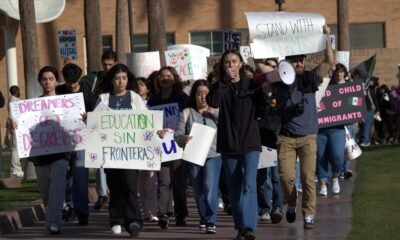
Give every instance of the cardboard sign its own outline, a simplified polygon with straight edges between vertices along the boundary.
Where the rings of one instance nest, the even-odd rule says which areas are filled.
[[[183,80],[191,80],[206,79],[207,75],[207,59],[210,55],[210,50],[206,48],[200,46],[187,44],[176,45],[168,46],[168,51],[165,52],[166,61],[168,66],[174,66]]]
[[[322,15],[311,13],[298,13],[276,12],[246,12],[245,14],[247,19],[250,35],[254,39],[251,48],[255,59],[288,56],[293,55],[314,53],[324,50],[326,47],[326,39],[323,34],[323,25],[325,24],[325,20]]]
[[[183,154],[182,159],[195,164],[202,166],[204,166],[206,160],[215,136],[216,134],[216,129],[202,124],[194,123],[190,132],[189,136],[192,136],[192,138],[186,145]]]
[[[344,65],[349,72],[350,67],[349,69],[350,63],[350,51],[336,51],[336,59],[337,63],[340,63]]]
[[[160,56],[158,51],[153,51],[155,52],[133,53],[127,53],[127,65],[135,76],[138,77],[142,77],[147,78],[152,72],[157,71],[161,68],[160,60]]]
[[[364,93],[363,83],[359,81],[341,84],[329,85],[320,103],[318,113],[318,120],[319,128],[322,128],[339,125],[347,125],[361,120],[366,114],[366,107]]]
[[[76,60],[77,58],[76,36],[76,31],[73,29],[69,30],[59,30],[58,33],[58,42],[60,55],[62,59],[71,58],[72,60]]]
[[[277,153],[276,149],[273,149],[268,147],[262,146],[262,151],[260,155],[258,167],[258,169],[266,168],[276,166],[278,165],[278,160]]]
[[[161,141],[157,136],[157,130],[162,129],[163,114],[159,111],[151,111],[143,110],[139,111],[127,110],[120,110],[116,111],[105,111],[89,112],[87,122],[87,136],[85,156],[85,168],[111,168],[128,169],[155,170],[159,170],[161,165]]]
[[[85,113],[85,107],[82,93],[61,95],[23,100],[10,103],[11,118],[17,123],[16,136],[18,153],[21,158],[65,152],[75,151],[84,149],[84,145],[86,134],[86,126],[81,119],[81,113]]]

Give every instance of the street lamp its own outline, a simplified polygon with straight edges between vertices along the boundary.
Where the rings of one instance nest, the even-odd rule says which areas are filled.
[[[275,3],[278,4],[278,11],[282,11],[282,5],[284,2],[284,0],[275,0]]]

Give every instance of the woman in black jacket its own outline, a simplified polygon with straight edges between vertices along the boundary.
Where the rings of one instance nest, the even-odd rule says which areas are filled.
[[[223,55],[220,61],[220,80],[214,84],[213,89],[207,97],[210,106],[220,109],[219,116],[217,139],[217,151],[220,152],[228,175],[228,182],[232,207],[232,214],[238,234],[236,239],[255,239],[255,231],[257,223],[258,212],[257,201],[257,185],[256,180],[259,157],[261,150],[261,146],[258,125],[256,118],[256,109],[260,106],[266,106],[263,96],[261,94],[260,88],[255,85],[253,81],[245,77],[243,60],[239,52],[235,50],[227,50]]]

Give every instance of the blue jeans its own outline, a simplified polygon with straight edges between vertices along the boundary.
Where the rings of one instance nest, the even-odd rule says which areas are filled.
[[[279,171],[278,166],[273,166],[275,167],[270,167],[263,169],[258,170],[257,178],[258,190],[257,189],[258,197],[259,215],[266,213],[270,213],[279,207],[281,210],[283,205],[283,194],[280,183]],[[272,205],[270,204],[272,201]]]
[[[73,181],[72,188],[72,198],[74,209],[79,217],[87,217],[89,214],[88,201],[89,203],[88,194],[88,169],[84,167],[85,155],[85,150],[76,151],[71,153],[71,159],[70,159],[72,166]]]
[[[242,155],[236,155],[222,154],[222,157],[227,173],[228,186],[229,190],[232,208],[232,214],[236,229],[240,232],[243,232],[246,228],[250,228],[255,231],[257,224],[258,213],[257,200],[257,183],[256,178],[260,152],[256,151],[251,151]]]
[[[370,111],[368,111],[364,119],[364,122],[360,125],[362,126],[361,139],[360,138],[361,142],[362,143],[367,145],[370,144],[370,131],[374,118],[374,111],[372,110]]]
[[[317,175],[319,180],[323,182],[327,182],[328,176],[329,167],[329,163],[331,163],[332,169],[332,177],[338,177],[342,171],[344,162],[345,136],[345,131],[344,127],[334,127],[330,128],[324,128],[319,130],[317,137]]]
[[[190,164],[189,169],[191,177],[194,192],[199,214],[201,219],[201,223],[216,223],[218,205],[219,180],[222,163],[221,157],[219,155],[218,157],[210,158],[206,160],[204,167],[194,164]]]

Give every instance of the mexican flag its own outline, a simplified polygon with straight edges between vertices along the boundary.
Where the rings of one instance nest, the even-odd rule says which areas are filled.
[[[349,97],[347,102],[348,102],[349,105],[356,106],[362,106],[363,99],[361,98],[363,97]]]

